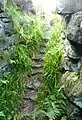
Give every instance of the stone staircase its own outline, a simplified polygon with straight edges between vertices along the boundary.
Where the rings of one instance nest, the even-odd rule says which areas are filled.
[[[37,92],[39,88],[40,88],[42,84],[43,70],[43,58],[45,53],[47,40],[44,40],[40,49],[39,52],[34,55],[32,59],[32,71],[31,76],[28,77],[27,80],[26,90],[25,90],[22,103],[22,112],[25,117],[24,116],[23,120],[31,120],[31,119],[26,117],[26,115],[34,111],[35,107],[34,102],[37,97]]]

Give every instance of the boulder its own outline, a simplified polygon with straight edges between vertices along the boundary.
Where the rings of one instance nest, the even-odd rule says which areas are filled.
[[[57,2],[56,9],[58,13],[63,15],[64,14],[71,14],[79,11],[82,10],[82,0],[57,0]]]
[[[66,52],[64,51],[63,50],[62,60],[61,58],[62,62],[62,65],[66,71],[75,72],[79,72],[80,71],[81,63],[81,59],[75,59],[68,57]]]
[[[67,97],[75,96],[79,96],[82,97],[82,80],[81,82],[79,73],[75,72],[70,72],[68,71],[64,74],[63,75],[61,79],[61,83],[64,87],[64,91]]]
[[[0,0],[0,11],[2,9],[5,3],[5,0]]]
[[[61,83],[60,83],[63,87],[64,94],[65,94],[68,99],[67,106],[67,113],[69,118],[70,116],[70,120],[82,120],[82,82],[80,79],[80,77],[81,77],[79,73],[75,72],[71,72],[67,71],[69,72],[65,72],[65,75],[64,73],[61,79]],[[79,117],[80,115],[81,117],[81,118]]]
[[[32,0],[14,0],[18,6],[19,5],[22,9],[28,10],[26,11],[31,12],[33,11],[33,5]]]
[[[64,51],[67,55],[69,58],[78,59],[82,58],[81,57],[81,55],[80,55],[78,50],[77,50],[76,46],[66,39],[64,41]]]
[[[78,12],[74,14],[73,14],[67,27],[67,39],[71,41],[75,42],[79,44],[82,44],[82,12]]]

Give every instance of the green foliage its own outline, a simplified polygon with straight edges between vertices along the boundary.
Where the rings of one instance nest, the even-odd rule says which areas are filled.
[[[15,71],[15,70],[11,73],[13,74],[8,73],[4,73],[3,79],[1,80],[0,81],[0,102],[1,100],[0,105],[0,112],[4,114],[2,114],[1,113],[0,118],[1,120],[5,120],[9,119],[9,120],[15,116],[13,115],[17,112],[18,108],[18,104],[20,107],[20,102],[19,102],[21,94],[21,91],[23,91],[25,85],[25,81],[24,80],[26,75],[27,74],[23,72],[25,71]]]
[[[62,49],[61,38],[61,32],[60,25],[61,25],[59,20],[55,20],[54,26],[53,27],[51,31],[51,38],[48,42],[47,44],[46,53],[44,59],[44,76],[45,84],[47,80],[48,83],[47,84],[51,92],[52,92],[54,88],[58,83],[59,78],[60,80],[60,74],[59,70],[61,65],[61,53]]]
[[[30,53],[34,53],[31,51],[35,51],[40,47],[44,34],[45,26],[43,20],[42,21],[41,16],[36,15],[34,16],[32,15],[30,16],[24,11],[21,12],[20,8],[19,8],[15,5],[13,6],[9,6],[7,9],[9,15],[13,21],[14,25],[14,31],[16,35],[16,41],[22,43],[26,43],[26,44],[28,48],[29,50],[30,48]]]
[[[13,51],[15,55],[12,61],[11,59],[10,62],[14,64],[17,70],[23,70],[21,69],[26,70],[27,70],[27,71],[31,69],[31,57],[30,59],[29,55],[27,51],[27,47],[24,45],[16,45],[18,46],[13,46]],[[12,57],[13,57],[13,56],[12,55]]]
[[[2,51],[0,54],[0,58],[3,59],[9,63],[11,67],[11,71],[9,72],[3,73],[3,77],[0,81],[0,120],[15,120],[16,118],[19,120],[19,119],[21,115],[17,116],[20,108],[20,104],[21,96],[24,90],[26,81],[25,79],[28,74],[30,74],[31,70],[31,63],[33,54],[38,50],[41,44],[44,34],[44,24],[42,20],[41,22],[41,17],[39,16],[29,16],[26,12],[22,10],[14,4],[12,5],[10,5],[6,8],[5,8],[10,17],[12,21],[13,27],[13,33],[15,44],[8,50],[10,51]]]
[[[62,87],[59,86],[59,81],[61,77],[61,75],[59,71],[59,69],[61,65],[61,53],[62,49],[60,35],[61,31],[60,26],[60,21],[56,20],[54,24],[54,26],[51,33],[52,35],[51,34],[51,39],[48,41],[47,46],[46,52],[44,58],[44,71],[43,86],[41,90],[39,91],[38,92],[38,97],[36,101],[37,105],[36,109],[33,115],[33,120],[44,120],[42,119],[49,120],[60,120],[61,118],[65,113],[65,109],[66,107],[65,102],[66,98],[64,96],[62,92]]]
[[[57,86],[54,88],[52,93],[49,93],[48,90],[47,86],[48,88],[47,84],[41,91],[39,91],[37,102],[37,106],[34,114],[33,115],[33,120],[43,120],[43,116],[45,120],[47,119],[48,120],[60,120],[61,117],[65,114],[65,110],[66,106],[65,101],[66,99],[62,93],[62,88],[60,88]]]

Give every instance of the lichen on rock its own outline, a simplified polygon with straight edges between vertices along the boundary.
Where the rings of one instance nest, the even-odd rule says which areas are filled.
[[[81,96],[82,98],[82,82],[80,81],[80,77],[79,73],[75,72],[68,72],[68,71],[64,74],[63,75],[61,79],[61,84],[64,85],[64,91],[65,93],[68,97],[73,96]]]
[[[63,89],[64,93],[68,99],[67,106],[67,114],[68,118],[70,118],[72,120],[81,120],[82,119],[82,111],[81,113],[82,109],[82,81],[80,81],[80,74],[76,72],[70,72],[68,71],[64,74],[63,75],[61,79],[61,85],[63,85]],[[81,117],[81,118],[79,117],[80,115]]]

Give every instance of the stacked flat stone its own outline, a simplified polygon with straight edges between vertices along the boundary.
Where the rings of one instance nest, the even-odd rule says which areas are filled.
[[[71,108],[69,112],[68,117],[70,116],[70,118],[69,119],[78,120],[78,117],[77,119],[74,117],[81,114],[81,116],[82,116],[82,80],[81,81],[80,78],[82,79],[82,70],[81,72],[82,62],[82,10],[82,0],[57,0],[57,10],[58,14],[59,14],[63,17],[65,24],[65,37],[63,37],[64,49],[62,57],[63,65],[66,71],[62,76],[61,81],[61,83],[64,87],[64,92],[70,102],[68,104],[69,107],[72,104],[74,108]],[[81,76],[78,74],[80,71],[81,75]],[[81,120],[82,120],[82,117],[81,117]]]
[[[58,13],[63,15],[66,14],[72,14],[81,10],[82,10],[82,0],[56,0],[57,4],[57,11]]]
[[[65,37],[66,36],[64,40],[64,47],[63,62],[65,70],[73,72],[77,72],[80,71],[81,65],[82,49],[82,11],[81,13],[82,7],[82,1],[80,0],[72,0],[74,1],[68,0],[70,1],[62,0],[57,0],[57,12],[61,15],[63,16],[64,21],[66,25],[66,30],[65,35],[66,33]]]
[[[9,50],[14,43],[13,39],[12,30],[12,23],[7,13],[6,12],[5,13],[3,9],[4,3],[3,5],[4,1],[3,3],[4,0],[2,1],[0,0],[0,78],[2,78],[3,74],[3,73],[8,72],[11,70],[11,67],[8,60],[7,55],[9,51]]]
[[[34,13],[33,9],[33,5],[32,0],[14,0],[18,6],[19,6],[30,14]]]
[[[64,65],[65,69],[69,71],[76,72],[80,71],[81,66],[82,62],[81,63],[82,53],[82,12],[79,11],[79,12],[74,13],[71,17],[69,23],[67,24],[66,33],[66,37],[64,41],[64,55],[63,53],[64,57]]]
[[[4,11],[5,4],[5,0],[0,0],[0,78],[1,80],[5,72],[11,72],[12,68],[12,67],[9,61],[8,55],[12,47],[15,43],[15,40],[13,30],[13,25],[11,20],[6,12],[7,11]],[[19,5],[22,9],[28,10],[26,11],[30,12],[32,11],[32,1],[30,0],[14,0],[18,6]]]

